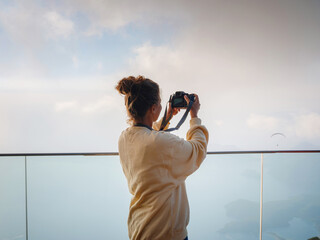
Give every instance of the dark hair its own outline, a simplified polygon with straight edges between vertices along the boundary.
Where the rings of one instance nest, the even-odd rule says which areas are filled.
[[[125,96],[125,103],[127,111],[129,117],[129,121],[140,120],[144,117],[148,110],[153,104],[157,104],[159,101],[159,85],[153,81],[149,79],[142,76],[135,77],[131,76],[122,79],[117,83],[116,90],[121,94]]]

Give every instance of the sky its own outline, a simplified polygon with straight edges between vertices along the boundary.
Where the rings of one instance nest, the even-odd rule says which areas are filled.
[[[39,152],[55,153],[72,152],[117,152],[118,135],[128,126],[124,100],[114,88],[122,77],[144,75],[160,84],[163,109],[170,95],[176,91],[199,94],[201,105],[199,115],[210,134],[208,151],[320,149],[320,0],[271,0],[267,1],[253,0],[143,1],[59,0],[0,0],[0,153]],[[125,231],[114,231],[114,229],[126,229],[126,220],[130,196],[118,161],[108,161],[103,157],[61,157],[28,157],[28,173],[30,236],[40,239],[51,231],[57,234],[65,235],[63,223],[72,224],[69,230],[76,226],[79,232],[71,231],[84,239],[98,227],[100,236],[109,236],[111,228],[115,234],[127,235]],[[188,191],[191,209],[190,235],[205,239],[213,235],[219,239],[257,239],[260,173],[260,155],[208,155],[200,169],[187,180]],[[264,216],[265,240],[302,239],[319,235],[319,154],[303,154],[265,155]],[[24,228],[24,212],[25,165],[24,158],[9,158],[1,157],[0,191],[4,192],[0,212],[8,214],[8,221],[0,223],[14,228],[19,220],[19,231]],[[188,128],[189,118],[175,134],[184,137]],[[101,221],[89,222],[81,216],[98,217]],[[24,239],[24,234],[14,237],[0,236],[5,239]],[[182,113],[172,120],[172,126],[179,122]],[[7,210],[7,206],[18,212],[18,217]],[[42,228],[37,224],[49,223]],[[110,198],[110,191],[117,197]],[[61,227],[52,230],[54,224]]]
[[[128,127],[123,97],[116,92],[115,86],[122,77],[143,75],[160,84],[163,109],[170,95],[176,91],[182,91],[199,94],[201,105],[199,115],[210,134],[208,151],[255,150],[269,150],[320,149],[320,2],[315,0],[297,1],[288,0],[276,1],[233,0],[229,1],[208,0],[192,1],[125,1],[73,0],[59,1],[23,0],[0,0],[0,153],[34,152],[100,152],[117,151],[117,141],[121,131]],[[188,119],[176,134],[184,138],[188,128]],[[176,125],[182,114],[172,119],[172,125]],[[284,134],[272,137],[277,131]]]

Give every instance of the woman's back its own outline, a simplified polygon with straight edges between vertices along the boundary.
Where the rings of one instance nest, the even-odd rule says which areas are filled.
[[[190,129],[198,139],[191,142],[186,141],[172,134],[164,132],[152,131],[144,127],[130,127],[122,133],[119,139],[119,152],[122,166],[128,182],[129,191],[133,196],[130,206],[130,211],[128,221],[129,233],[130,239],[175,239],[182,240],[187,234],[186,227],[189,221],[189,206],[185,186],[185,182],[186,177],[197,169],[201,163],[206,153],[206,135],[203,131],[207,133],[205,127],[194,124]],[[197,147],[199,143],[202,147]]]

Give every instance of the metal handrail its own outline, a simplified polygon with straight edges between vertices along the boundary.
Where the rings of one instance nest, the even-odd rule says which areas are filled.
[[[117,152],[75,152],[73,153],[0,153],[0,157],[11,156],[72,156],[76,155],[91,156],[116,156],[120,154]],[[208,155],[223,154],[259,154],[263,153],[267,154],[278,153],[320,153],[320,150],[263,150],[259,151],[255,150],[253,151],[208,151],[207,153]]]

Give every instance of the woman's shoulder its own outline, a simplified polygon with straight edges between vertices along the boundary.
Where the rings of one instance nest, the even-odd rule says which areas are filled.
[[[132,126],[122,131],[119,137],[119,142],[122,138],[123,140],[125,139],[131,141],[141,141],[147,144],[165,145],[172,144],[175,142],[181,141],[185,141],[185,140],[171,133],[163,131],[151,130],[147,128],[143,127]]]
[[[162,131],[154,131],[156,130],[152,131],[152,137],[156,143],[164,145],[171,145],[181,141],[186,141],[182,138],[178,137],[178,136],[168,132]]]

